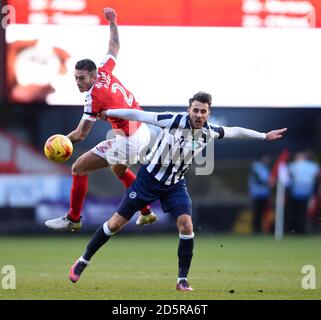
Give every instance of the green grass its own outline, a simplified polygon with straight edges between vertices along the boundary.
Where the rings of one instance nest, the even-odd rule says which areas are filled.
[[[321,237],[288,237],[281,241],[275,241],[272,237],[202,236],[196,236],[194,255],[189,280],[195,291],[191,292],[176,292],[175,287],[177,275],[177,249],[178,237],[173,235],[161,236],[143,235],[139,236],[116,235],[94,257],[89,268],[85,270],[81,279],[77,284],[72,284],[67,277],[69,268],[82,253],[90,237],[72,235],[65,237],[59,235],[50,237],[0,237],[0,271],[4,265],[13,265],[16,270],[16,289],[6,290],[2,288],[1,281],[5,275],[0,272],[0,299],[97,299],[120,300],[134,299],[141,300],[172,300],[261,299],[321,299]],[[301,282],[304,276],[301,272],[303,265],[313,265],[316,270],[316,289],[302,289]]]

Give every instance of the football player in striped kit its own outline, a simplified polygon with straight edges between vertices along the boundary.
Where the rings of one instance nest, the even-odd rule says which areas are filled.
[[[161,127],[162,130],[150,152],[146,157],[146,163],[141,165],[137,178],[131,186],[127,189],[118,209],[107,222],[98,229],[89,243],[84,253],[72,266],[69,273],[69,277],[72,282],[77,282],[82,272],[88,264],[91,258],[100,247],[107,242],[109,238],[125,226],[138,209],[160,199],[163,211],[167,212],[176,218],[179,236],[178,253],[178,276],[176,289],[183,291],[193,291],[192,287],[188,284],[187,278],[193,254],[194,238],[192,219],[192,203],[185,182],[184,175],[194,160],[206,147],[212,139],[233,138],[243,138],[272,141],[281,138],[287,129],[285,128],[263,133],[248,129],[237,127],[227,127],[214,125],[208,122],[212,98],[210,94],[203,92],[198,92],[189,101],[188,111],[184,113],[173,113],[167,112],[163,113],[149,112],[138,110],[109,110],[103,112],[105,116],[111,116],[129,120],[144,122]],[[210,156],[207,160],[213,160],[214,152]]]

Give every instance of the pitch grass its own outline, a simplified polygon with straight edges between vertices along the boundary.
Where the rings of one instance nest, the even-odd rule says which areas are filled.
[[[13,265],[16,270],[16,289],[6,290],[0,286],[0,299],[69,299],[148,300],[173,300],[260,299],[321,299],[321,265],[320,236],[306,237],[287,237],[281,241],[275,241],[273,237],[235,236],[196,236],[194,256],[189,278],[195,292],[176,292],[175,287],[177,272],[177,247],[178,239],[176,235],[155,236],[150,234],[138,236],[118,235],[111,239],[96,255],[92,260],[91,266],[85,270],[81,279],[77,284],[72,284],[67,277],[69,268],[82,253],[90,237],[71,234],[63,237],[58,233],[57,236],[45,237],[0,237],[0,270],[5,265]],[[304,265],[313,265],[316,270],[316,290],[304,290],[300,284],[305,275],[301,271]],[[4,274],[0,272],[0,280],[3,280]]]

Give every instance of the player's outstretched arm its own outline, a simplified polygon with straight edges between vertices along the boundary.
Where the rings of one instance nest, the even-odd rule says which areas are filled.
[[[224,127],[223,125],[224,133],[224,138],[241,139],[258,139],[271,141],[279,139],[283,137],[283,133],[288,129],[286,128],[271,131],[267,133],[264,133],[253,130],[240,127]]]
[[[127,120],[136,121],[152,124],[156,124],[156,120],[157,113],[153,112],[147,112],[142,110],[132,109],[108,109],[110,110],[105,110],[101,112],[100,112],[99,116],[100,120],[105,120],[107,116],[108,117],[116,117]]]
[[[109,21],[110,29],[110,36],[108,48],[108,54],[110,54],[116,58],[118,54],[120,46],[118,29],[117,22],[117,16],[115,10],[111,8],[108,7],[103,9],[104,15],[107,21]]]
[[[266,137],[265,139],[269,141],[272,141],[282,138],[284,133],[287,131],[287,128],[283,128],[281,129],[273,130],[267,133],[266,132]]]

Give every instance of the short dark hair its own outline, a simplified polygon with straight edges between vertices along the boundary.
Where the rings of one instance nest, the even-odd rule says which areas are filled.
[[[193,96],[193,97],[189,99],[189,106],[191,106],[194,101],[198,101],[202,103],[206,103],[211,107],[212,100],[212,96],[209,94],[201,91],[197,93]]]
[[[88,59],[84,59],[79,61],[78,61],[75,66],[75,69],[78,70],[84,70],[89,72],[98,70],[95,64],[92,60]]]

